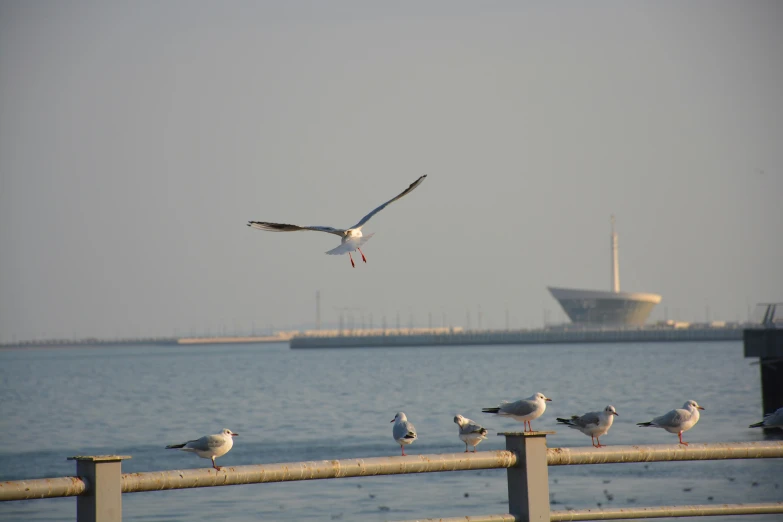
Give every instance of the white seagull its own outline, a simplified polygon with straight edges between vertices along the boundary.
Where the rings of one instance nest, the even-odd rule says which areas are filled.
[[[542,415],[546,409],[546,402],[552,401],[541,393],[537,393],[528,398],[513,402],[503,401],[499,407],[487,408],[483,408],[481,412],[488,413],[493,413],[502,416],[508,416],[514,418],[515,420],[524,422],[526,432],[533,432],[531,422]]]
[[[692,428],[699,421],[700,417],[699,410],[705,409],[692,400],[688,400],[681,409],[674,409],[661,416],[655,418],[651,421],[642,423],[637,423],[638,426],[647,427],[656,427],[664,429],[671,433],[677,433],[680,444],[688,446],[688,443],[682,440],[682,433]]]
[[[487,429],[479,425],[470,419],[463,417],[460,413],[454,417],[454,422],[459,426],[459,438],[465,443],[466,447],[465,452],[468,453],[468,444],[474,447],[473,452],[476,452],[476,447],[481,441],[486,440]]]
[[[307,230],[324,232],[334,234],[341,237],[341,245],[325,253],[332,255],[340,255],[348,253],[353,268],[355,266],[351,252],[358,249],[364,263],[368,262],[360,247],[372,237],[374,233],[363,235],[362,228],[372,217],[393,202],[408,194],[424,181],[427,175],[422,175],[400,194],[379,206],[363,217],[357,224],[347,229],[339,229],[327,226],[301,226],[288,224],[254,221],[249,221],[247,225],[256,229],[276,232],[297,231]]]
[[[573,415],[570,419],[558,418],[556,420],[561,423],[578,430],[584,434],[591,436],[593,447],[600,447],[606,446],[600,444],[599,437],[606,434],[609,430],[613,423],[614,417],[618,415],[613,405],[608,405],[602,412],[590,412],[580,416]]]
[[[763,421],[750,425],[749,428],[764,427],[764,428],[779,427],[783,428],[783,407],[778,409],[773,413],[765,415]]]
[[[232,449],[233,445],[233,438],[239,434],[233,432],[229,429],[223,429],[222,433],[204,436],[196,440],[192,440],[185,443],[166,446],[166,449],[181,449],[182,451],[191,452],[202,458],[211,459],[213,468],[217,470],[221,470],[221,468],[215,464],[215,458],[222,456]]]
[[[395,423],[393,427],[393,437],[398,444],[400,444],[402,451],[402,456],[406,456],[404,449],[404,445],[412,444],[417,438],[416,430],[413,424],[408,421],[406,415],[402,412],[398,412],[392,420],[391,422]]]

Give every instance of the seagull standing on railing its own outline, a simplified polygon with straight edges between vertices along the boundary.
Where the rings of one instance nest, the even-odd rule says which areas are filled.
[[[412,444],[417,438],[416,430],[413,424],[407,420],[405,413],[399,411],[392,420],[394,424],[393,429],[393,437],[398,444],[400,444],[402,452],[402,456],[406,456],[404,449],[404,445]]]
[[[341,229],[325,226],[301,226],[288,224],[254,221],[249,221],[247,226],[258,229],[277,232],[311,230],[334,234],[341,237],[341,245],[325,253],[338,256],[348,252],[352,267],[356,267],[350,252],[358,250],[362,257],[363,262],[368,262],[360,247],[372,237],[374,233],[363,235],[361,229],[372,217],[393,202],[408,194],[424,181],[427,175],[422,175],[400,194],[379,206],[366,215],[353,227],[346,229]]]
[[[221,468],[216,465],[215,458],[222,456],[232,449],[233,445],[233,438],[239,434],[233,432],[229,429],[224,429],[221,433],[205,436],[198,439],[179,444],[166,446],[166,449],[181,449],[182,451],[191,452],[202,458],[211,459],[213,468],[219,471]]]
[[[609,430],[613,423],[614,417],[618,415],[613,405],[608,405],[602,412],[590,412],[580,416],[573,416],[569,419],[557,418],[558,422],[578,430],[584,434],[591,436],[593,447],[600,447],[606,446],[600,444],[599,437],[606,434]]]
[[[749,428],[763,427],[765,428],[778,427],[783,428],[783,407],[778,409],[773,413],[765,415],[763,421],[750,425]]]
[[[459,438],[465,443],[466,447],[465,452],[468,453],[468,443],[473,447],[473,452],[476,452],[476,447],[481,441],[486,440],[487,429],[479,425],[473,421],[459,414],[454,417],[454,422],[459,426]]]
[[[524,422],[524,432],[533,432],[531,422],[542,415],[546,409],[546,402],[552,401],[541,393],[537,393],[528,398],[513,402],[503,401],[499,407],[487,408],[483,408],[481,412],[488,413],[493,413],[498,415],[511,417],[518,421]]]
[[[688,400],[681,409],[674,409],[661,416],[655,418],[651,421],[642,423],[637,423],[638,426],[645,427],[656,427],[664,429],[669,432],[678,434],[679,443],[686,446],[689,444],[682,440],[682,433],[692,428],[699,421],[700,417],[699,411],[705,409],[692,400]]]

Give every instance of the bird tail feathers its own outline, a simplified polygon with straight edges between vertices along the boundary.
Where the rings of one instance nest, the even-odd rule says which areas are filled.
[[[762,427],[764,426],[764,421],[749,425],[749,428],[753,428]]]
[[[485,413],[497,413],[501,410],[500,409],[499,407],[494,407],[490,408],[482,408],[482,412]]]
[[[188,443],[180,443],[182,444],[168,445],[167,444],[166,449],[180,449],[184,447]]]
[[[351,238],[342,243],[337,247],[331,250],[326,252],[326,254],[331,255],[342,255],[346,253],[352,252],[359,248],[367,242],[375,233],[371,233],[357,238]]]
[[[651,422],[645,422],[641,423],[637,423],[637,426],[646,427],[652,427],[653,425],[653,423]]]

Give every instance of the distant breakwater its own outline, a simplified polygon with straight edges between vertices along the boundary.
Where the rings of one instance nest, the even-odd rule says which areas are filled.
[[[346,333],[342,335],[316,336],[295,336],[289,341],[290,349],[400,347],[407,346],[442,346],[520,344],[608,343],[675,342],[742,341],[744,331],[740,328],[694,328],[680,329],[638,328],[640,329],[562,330],[496,330],[435,333],[393,334],[374,334],[366,335]]]

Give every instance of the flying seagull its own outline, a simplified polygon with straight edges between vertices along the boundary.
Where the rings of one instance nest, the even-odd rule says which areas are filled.
[[[363,235],[361,229],[372,217],[393,202],[408,194],[421,184],[427,175],[422,175],[400,194],[376,208],[363,217],[357,224],[347,229],[341,229],[325,226],[306,226],[256,221],[249,221],[247,225],[256,229],[277,232],[297,231],[308,230],[325,232],[341,237],[341,245],[325,253],[332,255],[341,255],[348,252],[352,267],[356,267],[350,252],[358,250],[362,257],[363,262],[368,262],[360,247],[372,237],[374,233]]]
[[[211,459],[213,468],[219,471],[221,468],[215,464],[215,458],[225,455],[233,446],[233,437],[238,435],[229,429],[224,429],[220,434],[207,435],[196,440],[192,440],[184,443],[166,446],[166,449],[181,449],[182,451],[191,452],[202,458]]]
[[[688,443],[682,440],[682,433],[692,428],[699,421],[700,417],[699,410],[704,410],[704,408],[698,405],[696,401],[690,400],[685,403],[681,409],[674,409],[661,416],[655,418],[651,421],[642,423],[637,423],[638,426],[645,427],[656,427],[661,428],[671,433],[677,433],[681,445],[688,445]]]

